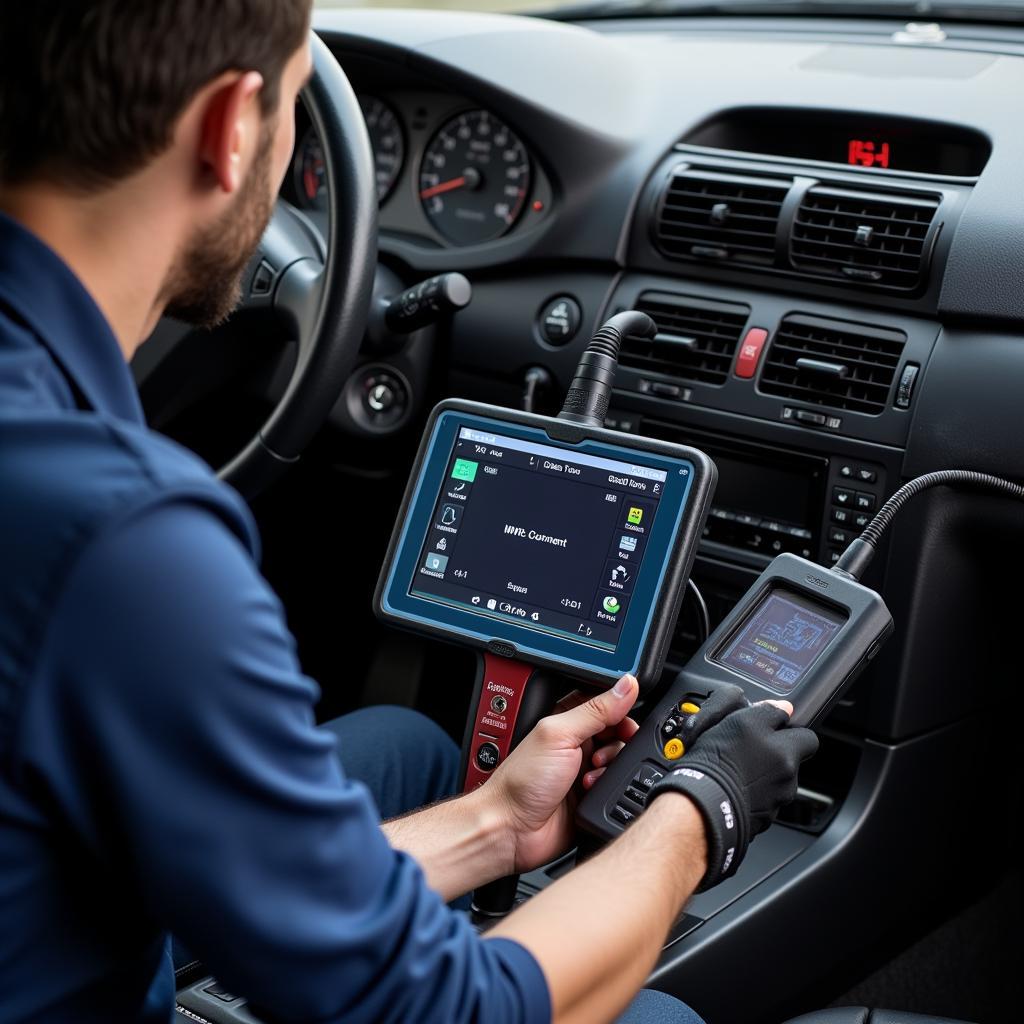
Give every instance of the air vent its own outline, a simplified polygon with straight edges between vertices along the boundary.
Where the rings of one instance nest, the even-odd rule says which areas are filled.
[[[808,190],[799,208],[791,231],[790,252],[793,265],[799,269],[822,275],[843,277],[852,281],[904,289],[917,288],[924,272],[931,227],[939,202],[937,197],[889,196],[821,187]]]
[[[659,327],[656,339],[629,338],[625,340],[620,356],[620,365],[669,375],[675,378],[715,385],[725,383],[739,339],[749,316],[750,307],[740,304],[719,302],[670,293],[646,292],[637,299],[636,308],[650,315]]]
[[[809,404],[875,415],[885,410],[906,339],[904,332],[802,315],[790,315],[783,320],[776,332],[767,355],[759,385],[761,392]]]
[[[693,169],[684,164],[675,169],[663,195],[655,230],[656,242],[663,254],[671,258],[692,257],[764,265],[770,265],[775,261],[776,233],[783,202],[793,183],[789,180],[743,177]]]

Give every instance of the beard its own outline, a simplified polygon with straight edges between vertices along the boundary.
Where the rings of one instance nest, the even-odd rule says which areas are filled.
[[[171,270],[163,291],[167,297],[166,315],[195,327],[211,328],[223,323],[237,306],[242,296],[242,280],[272,214],[274,201],[270,178],[274,135],[273,126],[268,124],[263,128],[252,166],[231,207],[212,224],[200,228],[186,244]]]

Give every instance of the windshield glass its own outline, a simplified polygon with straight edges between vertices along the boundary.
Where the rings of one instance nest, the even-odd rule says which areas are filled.
[[[314,0],[314,6],[323,9],[394,8],[398,7],[443,10],[454,10],[508,13],[528,13],[532,11],[553,11],[560,7],[577,7],[580,0],[363,0],[355,4],[350,0]]]
[[[322,9],[391,8],[395,7],[518,13],[544,13],[571,17],[632,15],[699,14],[815,13],[860,15],[867,14],[889,17],[905,17],[918,22],[931,20],[1024,21],[1024,0],[363,0],[357,3],[352,0],[314,0],[315,6]]]

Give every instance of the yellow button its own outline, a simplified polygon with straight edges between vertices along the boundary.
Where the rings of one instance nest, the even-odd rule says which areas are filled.
[[[673,738],[664,745],[663,753],[667,760],[674,760],[680,758],[684,753],[685,749],[682,741],[677,738]]]
[[[684,702],[679,705],[681,711],[688,714],[695,714],[700,710],[699,706],[691,702]]]

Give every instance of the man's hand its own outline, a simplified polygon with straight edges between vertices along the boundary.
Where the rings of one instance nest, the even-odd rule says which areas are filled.
[[[788,725],[794,707],[787,701],[765,701],[748,706],[745,695],[739,686],[719,687],[683,725],[688,747],[685,758],[651,788],[648,804],[655,807],[661,793],[682,793],[692,800],[704,817],[708,847],[706,873],[699,891],[712,887],[736,872],[751,841],[768,827],[780,807],[796,797],[798,766],[818,749],[818,738],[808,729]]]
[[[589,788],[637,730],[637,724],[627,716],[637,699],[639,688],[635,678],[625,675],[609,690],[541,720],[480,790],[489,796],[504,817],[511,835],[513,860],[509,872],[524,872],[548,862],[568,848],[572,835],[573,819],[581,788]]]

